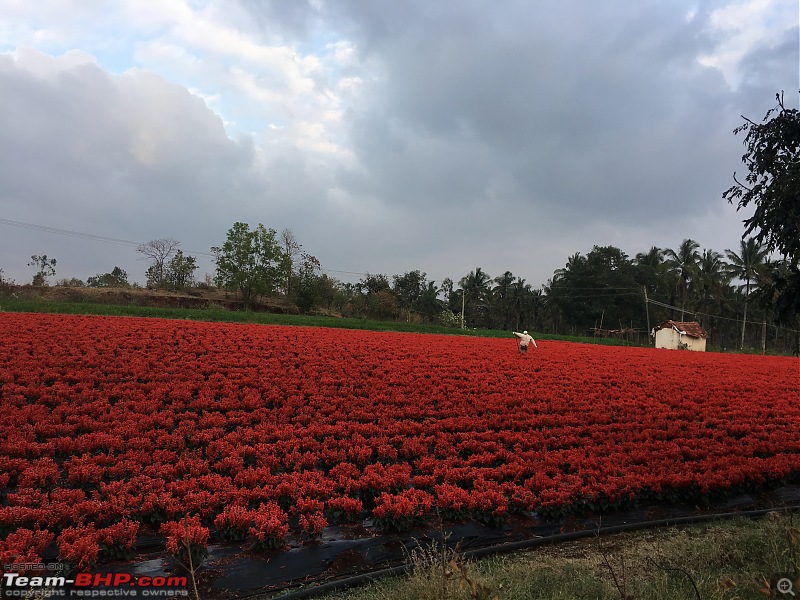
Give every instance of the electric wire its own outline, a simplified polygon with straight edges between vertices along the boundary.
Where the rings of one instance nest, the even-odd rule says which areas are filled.
[[[50,233],[91,240],[101,242],[117,244],[137,248],[144,245],[144,243],[112,237],[70,230],[8,219],[0,218],[0,224]],[[214,254],[206,252],[187,250],[187,254],[197,255],[201,256],[215,258]]]
[[[717,319],[740,323],[742,319],[721,316],[687,309],[674,306],[648,298],[646,303],[655,305],[660,307],[682,312],[688,314],[696,316],[700,315],[714,319]],[[794,329],[772,324],[767,324],[771,327],[782,330],[797,333],[800,331]],[[758,321],[750,321],[753,323],[758,324]]]

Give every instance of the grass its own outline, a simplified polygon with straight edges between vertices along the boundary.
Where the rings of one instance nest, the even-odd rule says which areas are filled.
[[[499,599],[522,600],[587,598],[599,600],[648,599],[666,599],[741,600],[781,596],[774,589],[778,574],[789,574],[796,580],[800,574],[800,533],[797,515],[773,513],[757,519],[739,518],[702,524],[603,536],[474,561],[466,560],[451,554],[443,561],[437,548],[410,557],[414,568],[409,575],[374,581],[361,587],[320,596],[321,600],[422,600]]]
[[[27,299],[1,298],[0,311],[91,315],[149,317],[203,321],[325,327],[364,330],[463,335],[482,337],[509,337],[511,332],[485,329],[456,329],[440,326],[391,321],[382,321],[354,318],[281,314],[274,313],[235,311],[223,309],[200,309],[155,307],[132,304],[126,305],[95,303],[54,301],[43,299]],[[612,345],[628,345],[625,341],[616,339],[549,335],[538,333],[535,339],[555,340]]]

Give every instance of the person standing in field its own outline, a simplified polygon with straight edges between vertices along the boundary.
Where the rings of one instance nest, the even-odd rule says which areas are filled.
[[[520,354],[527,354],[528,346],[532,342],[533,346],[538,348],[534,339],[529,335],[527,331],[523,331],[522,333],[516,332],[512,332],[518,339],[518,346]]]

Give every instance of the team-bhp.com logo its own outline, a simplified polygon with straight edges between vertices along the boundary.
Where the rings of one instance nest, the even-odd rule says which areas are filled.
[[[2,598],[66,598],[130,597],[134,598],[155,597],[188,596],[187,577],[176,576],[134,577],[127,573],[79,573],[72,577],[39,574],[31,575],[11,572],[2,574]]]

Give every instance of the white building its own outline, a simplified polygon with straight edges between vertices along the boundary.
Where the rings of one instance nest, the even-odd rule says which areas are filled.
[[[655,348],[680,349],[680,348],[697,351],[705,351],[708,334],[700,325],[698,322],[680,322],[668,320],[655,327],[653,331],[655,338]]]

